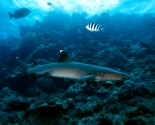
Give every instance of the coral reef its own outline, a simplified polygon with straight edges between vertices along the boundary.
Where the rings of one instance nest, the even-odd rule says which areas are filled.
[[[36,21],[34,26],[20,26],[19,28],[22,39],[10,38],[0,41],[0,95],[1,99],[0,108],[0,124],[5,125],[17,124],[20,125],[46,125],[50,124],[55,125],[129,125],[154,125],[155,121],[155,110],[154,106],[155,102],[155,58],[154,29],[147,26],[153,16],[152,14],[145,14],[141,16],[137,14],[130,14],[126,15],[122,13],[118,13],[111,15],[107,12],[100,14],[100,16],[95,16],[88,18],[86,13],[75,13],[70,16],[62,12],[51,11],[46,15],[42,21]],[[26,79],[23,79],[26,73],[19,67],[15,57],[19,57],[30,67],[34,67],[34,60],[37,65],[41,65],[53,62],[57,62],[59,58],[59,50],[63,50],[62,49],[66,51],[74,62],[78,62],[97,65],[110,68],[124,72],[129,76],[124,79],[119,81],[89,82],[84,82],[55,78],[50,79],[47,75],[37,78],[30,76]],[[90,32],[85,29],[84,24],[94,21],[104,26],[104,32]]]

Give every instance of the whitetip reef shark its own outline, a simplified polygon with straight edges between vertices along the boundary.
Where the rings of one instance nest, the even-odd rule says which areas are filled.
[[[22,61],[17,57],[16,58],[25,72],[26,76],[28,76],[32,74],[35,74],[36,77],[42,75],[47,75],[50,77],[64,78],[68,79],[72,79],[82,81],[98,81],[96,82],[103,81],[114,81],[123,79],[126,75],[126,74],[109,68],[93,65],[82,63],[75,62],[71,61],[71,60],[67,53],[62,50],[60,50],[60,58],[58,62],[56,63],[52,63],[41,65],[35,65],[34,67],[30,68]],[[33,63],[36,64],[36,62]]]

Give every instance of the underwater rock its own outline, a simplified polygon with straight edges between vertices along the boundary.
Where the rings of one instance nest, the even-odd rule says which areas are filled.
[[[115,104],[117,101],[118,96],[117,98],[118,95],[116,94],[118,94],[115,90],[113,93],[113,95],[109,95],[104,101],[104,105],[108,105]]]
[[[0,82],[0,91],[7,86],[5,82],[1,81]]]
[[[97,116],[92,116],[94,117],[90,117],[82,118],[80,122],[78,122],[78,125],[100,125],[100,122]]]
[[[6,116],[12,123],[16,118],[17,120],[17,114],[9,113],[11,114],[7,114]]]
[[[106,88],[112,87],[114,83],[111,81],[107,81],[100,83]]]
[[[26,35],[23,39],[20,46],[20,49],[25,49],[21,51],[23,51],[27,49],[28,51],[29,49],[29,53],[31,49],[32,51],[37,45],[37,34],[33,32],[27,34]]]
[[[124,84],[124,78],[123,80],[119,80],[114,82],[114,85],[118,87]]]
[[[154,115],[155,111],[152,106],[154,105],[151,106],[150,104],[140,103],[142,104],[138,104],[137,107],[137,111],[142,113],[142,115],[151,114],[149,115]]]
[[[35,81],[36,80],[32,77],[29,77],[26,79],[25,80],[23,79],[25,75],[24,73],[16,72],[15,74],[11,74],[6,78],[5,82],[9,84],[8,85],[9,88],[18,92],[21,94],[25,94],[27,88],[29,88]]]
[[[10,122],[6,115],[8,115],[4,112],[0,112],[0,121],[1,125],[5,124],[3,125],[9,125],[10,123]]]
[[[139,82],[135,83],[135,82],[130,80],[126,80],[124,83],[124,84],[120,89],[118,95],[119,99],[122,100],[130,99],[135,97],[136,96],[140,96],[144,97],[146,94],[151,95],[152,95],[152,91],[153,92],[145,82]]]
[[[22,101],[18,100],[11,100],[8,102],[8,106],[13,110],[16,110],[21,111],[25,110],[30,107],[30,104],[27,102]]]
[[[4,98],[7,96],[10,97],[5,99],[7,100],[8,98],[8,100],[13,98],[17,96],[19,94],[17,92],[12,90],[8,87],[5,87],[1,90],[0,95],[3,99]]]
[[[46,38],[48,43],[54,42],[52,43],[57,43],[59,39],[59,33],[57,31],[53,30],[47,32],[46,30],[46,33],[43,34],[43,37]]]
[[[99,101],[95,99],[94,100],[89,98],[88,100],[87,98],[87,102],[83,103],[80,102],[75,104],[75,108],[74,115],[77,117],[81,117],[79,118],[87,116],[92,116],[94,112],[96,113],[102,111],[103,106],[101,101]]]
[[[100,87],[98,90],[94,90],[95,95],[100,96],[107,96],[109,94],[109,90],[105,89],[104,87]]]
[[[127,108],[125,112],[127,117],[130,118],[135,117],[143,114],[141,113],[143,112],[138,112],[138,108],[136,107],[129,107],[128,110]]]
[[[43,117],[48,116],[55,116],[60,115],[65,111],[63,107],[63,104],[61,103],[57,103],[54,105],[49,105],[46,103],[44,103],[40,105],[35,108],[34,111],[35,113],[37,111],[39,116],[45,116]]]
[[[24,38],[18,43],[21,43],[18,50],[9,50],[12,49],[17,49],[18,47],[9,45],[17,40],[13,40],[9,43],[5,41],[0,42],[0,44],[6,44],[1,46],[0,52],[2,53],[0,60],[2,62],[0,74],[1,78],[0,79],[1,89],[5,86],[10,87],[2,89],[0,94],[1,102],[0,123],[3,124],[9,125],[11,120],[18,120],[17,124],[53,125],[57,124],[64,125],[115,125],[154,125],[155,121],[154,117],[155,113],[154,103],[155,91],[155,80],[154,82],[155,71],[154,40],[149,40],[154,30],[147,27],[149,21],[152,17],[147,15],[141,18],[139,15],[135,14],[126,15],[122,13],[115,14],[111,16],[108,12],[88,18],[84,18],[88,15],[80,13],[73,14],[71,18],[66,14],[62,14],[61,12],[52,12],[54,11],[48,13],[46,17],[42,21],[38,21],[33,27],[24,26],[20,26],[20,35]],[[46,77],[37,79],[29,78],[27,80],[23,80],[24,74],[18,67],[12,74],[11,70],[18,65],[14,57],[18,56],[27,63],[31,63],[34,59],[39,64],[45,64],[57,61],[59,57],[57,52],[63,48],[69,52],[71,58],[75,61],[98,65],[111,68],[128,73],[132,77],[123,80],[110,83],[80,83],[73,84],[76,82],[72,80],[53,79],[49,79]],[[105,31],[97,34],[87,32],[83,26],[87,22],[92,20],[96,21],[105,27]],[[12,100],[18,96],[18,94],[29,96],[28,101]],[[20,114],[25,113],[25,118]],[[27,65],[31,67],[35,65],[29,64]],[[10,89],[17,91],[13,93]],[[148,41],[146,42],[138,42],[140,41]]]
[[[147,120],[145,117],[141,116],[139,117],[134,117],[124,122],[124,125],[129,125],[133,124],[136,125],[149,125],[147,124],[151,123],[148,118]]]
[[[94,92],[94,87],[87,85],[89,86],[84,86],[83,88],[83,92],[88,95],[92,95],[96,92]]]
[[[127,56],[123,54],[118,51],[116,47],[108,47],[107,49],[100,51],[92,56],[98,60],[98,65],[100,65],[106,67],[111,67],[116,68],[117,66],[117,69],[122,69],[126,68],[124,67],[124,63],[125,65],[128,61],[126,57]]]
[[[40,96],[43,92],[35,85],[33,85],[29,88],[27,88],[24,94],[24,95],[29,96]]]
[[[82,90],[83,91],[81,87],[80,87],[75,84],[76,85],[71,85],[66,92],[66,95],[69,97],[74,97],[80,94],[81,92],[82,94]]]
[[[43,92],[48,93],[52,93],[56,91],[56,86],[55,82],[51,79],[45,77],[38,79],[35,83],[35,85]]]
[[[37,34],[33,32],[30,32],[24,36],[22,40],[18,50],[20,53],[20,57],[22,57],[22,59],[28,58],[27,57],[40,43],[38,41]]]
[[[122,125],[123,124],[123,120],[121,119],[125,119],[123,118],[125,117],[118,114],[106,113],[102,113],[100,114],[99,115],[99,120],[101,125]]]
[[[27,57],[26,61],[28,62],[32,62],[34,60],[39,60],[37,59],[44,60],[51,61],[51,60],[55,62],[58,60],[58,53],[55,53],[61,50],[63,48],[58,46],[57,47],[53,47],[49,45],[41,44],[37,46],[36,46],[32,53],[28,53],[31,54]],[[57,60],[54,60],[55,59]]]
[[[66,103],[63,105],[67,104],[66,105],[65,107],[64,105],[65,109],[71,109],[75,107],[75,104],[72,98],[68,98],[64,103]]]
[[[76,105],[75,108],[75,114],[73,114],[77,117],[81,117],[80,118],[85,116],[86,114],[84,105],[81,103],[80,103]]]
[[[129,58],[134,57],[137,59],[142,58],[144,58],[144,56],[147,52],[147,49],[143,47],[142,48],[139,44],[135,44],[131,46],[130,45],[130,50],[127,54],[128,59]]]
[[[119,46],[124,46],[126,43],[122,41],[122,39],[118,37],[114,37],[116,38],[109,39],[108,43],[109,41],[109,46],[116,46],[121,47]],[[131,42],[132,42],[132,41],[131,40]]]
[[[19,28],[19,32],[21,37],[23,37],[29,32],[31,32],[32,28],[30,26],[26,26],[20,25]]]
[[[4,87],[1,91],[0,93],[4,95],[7,95],[9,93],[10,95],[10,89],[8,87]]]

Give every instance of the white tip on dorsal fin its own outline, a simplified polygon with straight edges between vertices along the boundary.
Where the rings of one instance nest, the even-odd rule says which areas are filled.
[[[60,58],[58,62],[71,62],[71,60],[67,53],[62,50],[60,50]]]

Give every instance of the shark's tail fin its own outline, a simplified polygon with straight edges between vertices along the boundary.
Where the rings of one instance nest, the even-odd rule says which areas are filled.
[[[24,79],[26,79],[28,77],[28,73],[27,72],[29,67],[22,61],[17,57],[16,58],[17,62],[18,61],[20,65],[23,69],[25,73],[25,75]]]
[[[11,20],[14,16],[12,13],[8,12],[9,13],[9,17]]]

